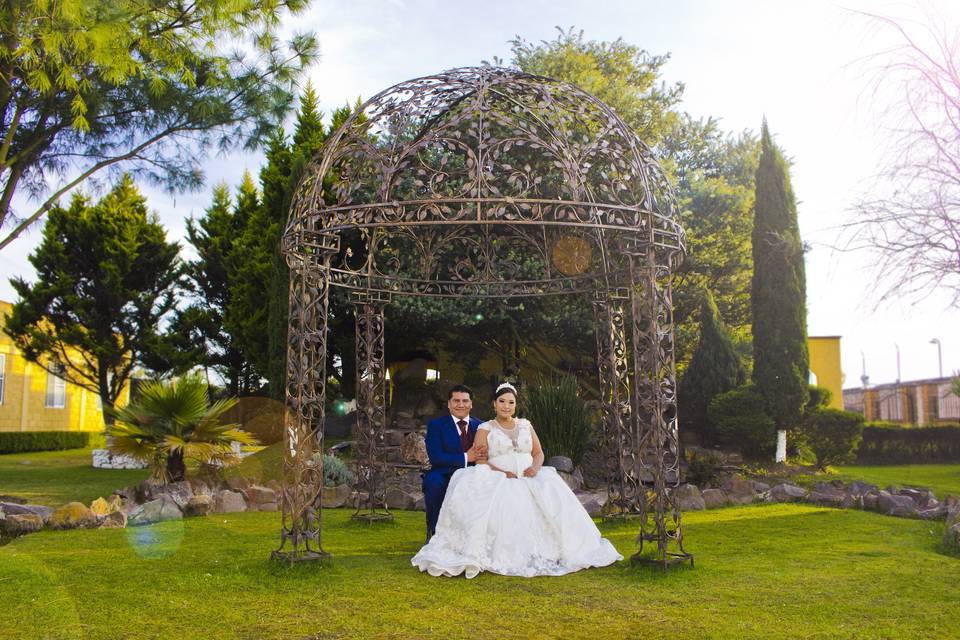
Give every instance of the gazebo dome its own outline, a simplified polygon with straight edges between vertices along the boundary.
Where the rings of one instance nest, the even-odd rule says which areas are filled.
[[[487,66],[457,69],[400,83],[365,102],[326,143],[298,186],[284,239],[284,250],[292,264],[330,259],[330,284],[370,292],[439,296],[520,296],[595,290],[629,283],[627,254],[652,256],[658,266],[671,270],[683,253],[683,233],[676,219],[672,193],[652,153],[609,107],[579,88],[563,82],[506,69]]]

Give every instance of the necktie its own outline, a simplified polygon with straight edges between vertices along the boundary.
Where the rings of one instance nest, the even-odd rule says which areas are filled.
[[[467,427],[467,422],[461,419],[457,421],[457,425],[460,432],[460,436],[462,449],[465,453],[471,446],[469,434],[469,430]]]

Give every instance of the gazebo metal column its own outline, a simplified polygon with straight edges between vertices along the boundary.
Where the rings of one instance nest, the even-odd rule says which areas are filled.
[[[286,407],[284,420],[283,479],[280,501],[282,520],[280,547],[271,554],[273,558],[291,562],[326,558],[330,555],[323,550],[321,538],[322,508],[320,497],[323,485],[322,459],[316,459],[314,454],[323,451],[323,427],[325,411],[327,331],[330,255],[336,248],[336,238],[327,237],[316,247],[319,264],[291,260],[287,364]]]
[[[393,519],[386,503],[386,488],[387,473],[384,446],[384,434],[386,418],[386,406],[384,352],[384,306],[389,303],[389,296],[381,293],[356,291],[351,296],[356,322],[356,379],[357,421],[355,434],[357,445],[357,493],[355,518],[369,520]]]
[[[682,549],[681,511],[670,490],[678,486],[680,477],[675,364],[673,355],[672,278],[669,268],[658,266],[655,245],[652,241],[640,251],[628,254],[631,282],[632,333],[634,372],[634,431],[638,440],[630,445],[630,450],[638,452],[640,469],[652,475],[653,490],[649,507],[644,509],[638,540],[641,546],[631,559],[661,564],[665,568],[671,563],[689,561],[693,564],[693,556]],[[642,558],[644,542],[656,542],[657,550],[652,558]],[[668,511],[673,525],[667,526]]]
[[[637,498],[643,494],[632,486],[631,471],[625,467],[624,455],[626,436],[625,431],[631,428],[631,400],[627,340],[625,332],[625,306],[630,296],[625,289],[607,290],[596,291],[593,302],[596,321],[597,357],[602,416],[601,427],[601,448],[604,470],[610,492],[607,504],[612,506],[609,515],[614,516],[640,513],[643,503]]]

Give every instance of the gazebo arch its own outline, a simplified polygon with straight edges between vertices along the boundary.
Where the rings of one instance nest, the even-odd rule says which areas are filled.
[[[345,287],[355,307],[357,362],[358,517],[390,517],[385,501],[385,464],[381,448],[385,426],[384,365],[384,306],[395,296],[499,298],[568,294],[588,296],[595,312],[602,413],[601,447],[615,513],[640,515],[639,558],[644,542],[656,543],[655,562],[693,560],[683,549],[680,509],[668,489],[680,480],[671,291],[672,274],[684,254],[684,238],[668,183],[650,151],[606,104],[571,84],[486,65],[457,69],[400,83],[369,99],[330,137],[296,189],[282,248],[291,271],[281,543],[273,557],[293,562],[327,557],[321,543],[322,470],[311,457],[323,448],[329,286]]]

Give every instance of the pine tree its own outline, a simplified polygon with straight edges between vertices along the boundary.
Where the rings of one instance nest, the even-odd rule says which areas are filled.
[[[755,220],[752,238],[754,269],[751,294],[752,299],[754,364],[752,378],[778,428],[784,430],[798,426],[808,395],[809,358],[806,339],[806,323],[804,253],[797,220],[796,204],[786,164],[779,150],[772,141],[765,119],[762,128],[760,159],[756,177]]]
[[[707,432],[707,408],[711,399],[743,384],[746,380],[746,371],[736,351],[728,329],[720,317],[715,301],[708,289],[702,295],[700,318],[700,339],[680,386],[679,402],[683,428],[692,427],[712,442],[711,434]]]

